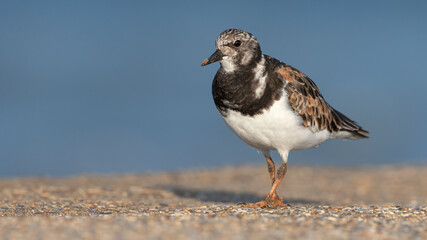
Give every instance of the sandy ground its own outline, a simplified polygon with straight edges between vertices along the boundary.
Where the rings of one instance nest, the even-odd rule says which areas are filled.
[[[99,176],[83,176],[64,178],[25,178],[0,180],[0,233],[3,239],[275,239],[427,239],[427,166],[393,166],[354,168],[314,167],[290,165],[288,169],[288,174],[278,191],[292,207],[271,209],[250,209],[239,206],[240,202],[252,202],[261,200],[270,188],[267,170],[265,166],[240,166],[206,170],[135,175]]]

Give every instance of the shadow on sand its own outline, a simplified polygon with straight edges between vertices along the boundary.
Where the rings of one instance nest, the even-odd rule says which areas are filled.
[[[163,186],[163,189],[171,192],[178,196],[185,198],[189,198],[198,199],[205,202],[230,203],[245,203],[256,202],[262,200],[266,196],[263,196],[251,193],[239,192],[233,192],[221,190],[212,190],[206,189],[202,190],[179,187]],[[294,198],[285,198],[285,203],[291,204],[314,205],[318,205],[322,202],[318,201]]]

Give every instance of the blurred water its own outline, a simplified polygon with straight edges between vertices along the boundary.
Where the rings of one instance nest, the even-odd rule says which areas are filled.
[[[329,103],[371,131],[371,139],[360,141],[330,141],[315,149],[291,153],[289,163],[350,165],[396,163],[426,163],[427,153],[425,143],[427,112],[425,96],[426,81],[427,3],[420,1],[403,2],[395,1],[360,1],[356,3],[332,2],[328,3],[298,2],[262,4],[247,1],[206,3],[198,2],[160,2],[154,3],[110,1],[40,1],[34,2],[1,1],[0,8],[0,176],[57,175],[88,173],[135,172],[248,163],[264,164],[264,158],[234,136],[222,121],[213,104],[210,88],[218,63],[202,68],[199,63],[214,51],[214,41],[218,34],[228,28],[241,28],[253,33],[258,39],[264,52],[300,69],[315,81]]]

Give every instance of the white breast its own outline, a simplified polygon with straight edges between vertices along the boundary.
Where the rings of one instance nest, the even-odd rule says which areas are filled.
[[[313,131],[303,126],[301,117],[296,114],[291,108],[287,100],[286,92],[283,92],[281,99],[274,102],[270,109],[264,110],[262,114],[258,114],[252,117],[243,115],[239,112],[232,110],[228,110],[228,112],[223,118],[226,123],[236,135],[237,135],[244,141],[251,146],[263,151],[274,150],[282,150],[286,151],[307,149],[319,145],[330,137],[330,133],[326,130],[318,131]]]

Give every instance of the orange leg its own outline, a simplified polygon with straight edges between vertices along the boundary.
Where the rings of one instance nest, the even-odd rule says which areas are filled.
[[[279,207],[286,206],[290,206],[288,205],[283,203],[283,198],[279,197],[276,192],[277,189],[279,185],[284,178],[286,174],[287,170],[287,166],[286,162],[283,162],[281,166],[277,171],[277,176],[273,185],[270,191],[266,197],[264,201],[266,201],[274,207],[281,206]]]
[[[270,191],[267,195],[265,199],[259,202],[255,203],[253,203],[245,204],[244,207],[254,208],[271,207],[269,206],[276,207],[280,207],[289,206],[288,204],[284,204],[283,202],[283,198],[279,197],[276,192],[277,189],[279,185],[284,178],[286,174],[287,170],[287,153],[286,155],[286,159],[283,160],[282,163],[281,167],[277,170],[277,176],[275,176],[275,166],[273,161],[269,155],[266,155],[266,159],[270,176],[271,181],[272,183],[272,187]]]
[[[271,183],[273,185],[275,181],[275,166],[274,162],[270,156],[268,155],[269,156],[265,156],[266,161],[267,163],[269,175],[270,175]]]

